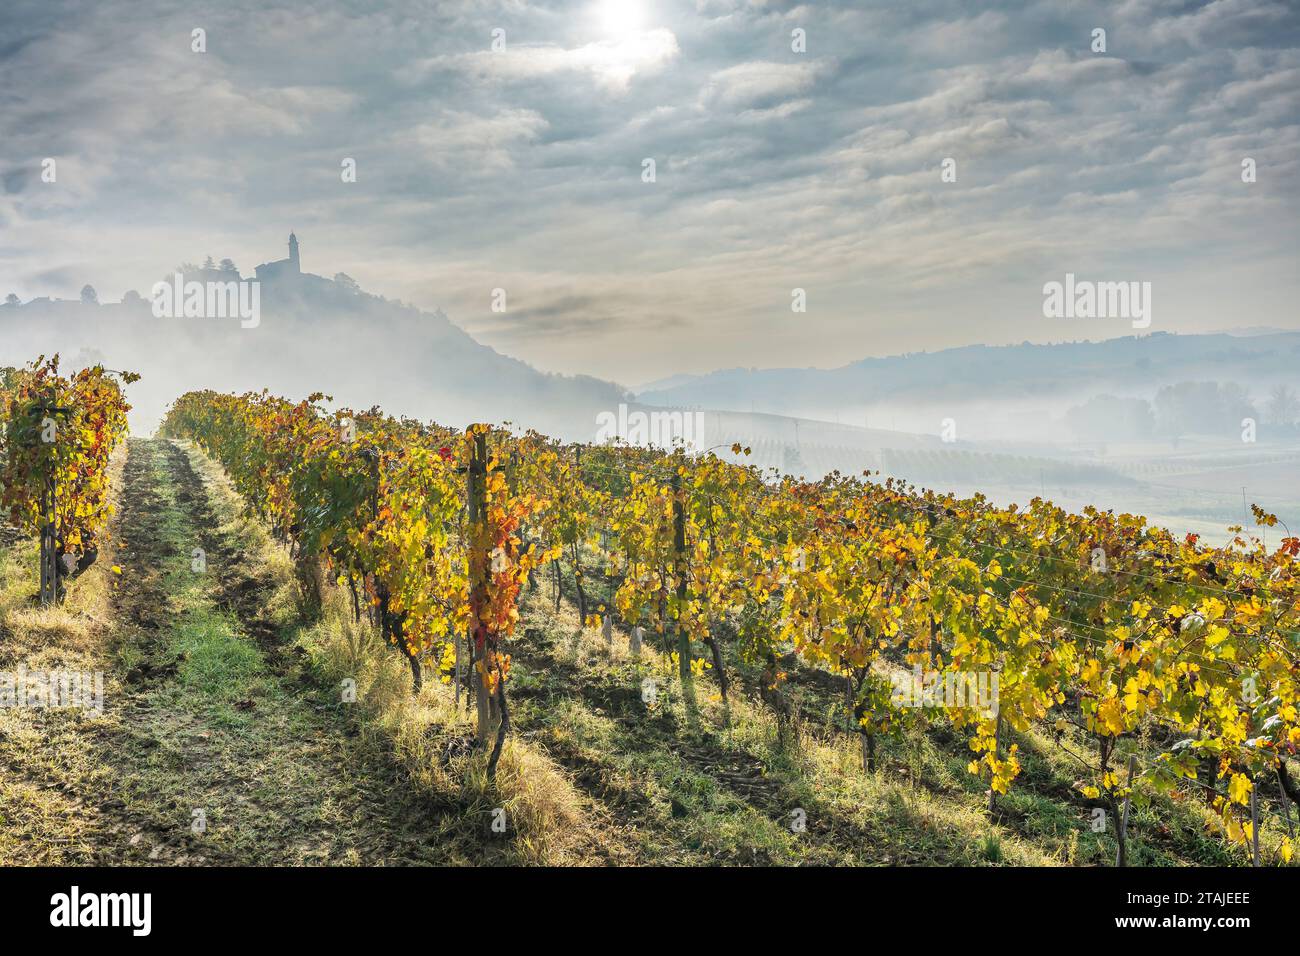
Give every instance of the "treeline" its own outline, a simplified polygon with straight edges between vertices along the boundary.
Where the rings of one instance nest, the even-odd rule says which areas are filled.
[[[1076,439],[1091,441],[1119,441],[1203,435],[1237,439],[1242,432],[1244,419],[1252,419],[1257,425],[1266,424],[1291,435],[1295,433],[1300,416],[1300,399],[1291,387],[1279,383],[1262,403],[1255,403],[1243,388],[1234,383],[1190,382],[1162,386],[1152,400],[1102,394],[1068,410],[1064,420]]]

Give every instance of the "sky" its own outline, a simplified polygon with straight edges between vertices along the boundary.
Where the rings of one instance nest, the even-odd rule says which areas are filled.
[[[303,269],[329,277],[345,271],[369,291],[445,313],[481,341],[547,371],[593,374],[633,387],[677,373],[741,366],[835,366],[862,357],[970,344],[1111,338],[1133,332],[1124,319],[1044,318],[1043,285],[1072,273],[1087,280],[1151,282],[1151,331],[1197,332],[1248,326],[1298,329],[1300,186],[1300,11],[1282,0],[1123,0],[1117,3],[787,2],[780,0],[315,0],[311,3],[9,0],[0,5],[0,295],[73,297],[89,282],[106,302],[149,287],[180,263],[231,257],[244,273],[284,254],[290,229],[300,237]],[[43,159],[56,160],[56,182],[42,182]],[[792,290],[803,289],[807,311],[792,311]],[[1242,161],[1255,160],[1255,182],[1243,182]],[[505,312],[492,311],[495,289],[505,290]],[[1105,29],[1105,52],[1094,52],[1094,30]],[[204,30],[205,52],[194,52],[194,29]]]

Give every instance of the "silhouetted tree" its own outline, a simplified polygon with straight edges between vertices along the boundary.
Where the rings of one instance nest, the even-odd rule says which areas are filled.
[[[1146,400],[1138,398],[1123,398],[1105,394],[1092,397],[1084,404],[1070,408],[1065,415],[1066,423],[1076,439],[1092,441],[1117,441],[1146,439],[1151,436],[1154,426],[1154,420],[1150,404]]]
[[[221,272],[230,273],[237,273],[238,270],[234,262],[229,258],[223,258],[220,263],[219,268]]]
[[[16,294],[11,292],[7,296],[5,300],[5,305],[15,306],[20,304],[20,299]]]
[[[1163,387],[1156,394],[1154,404],[1159,431],[1174,438],[1189,434],[1218,434],[1236,432],[1243,417],[1257,418],[1257,412],[1243,389],[1235,383],[1195,382],[1181,382]]]
[[[80,295],[81,302],[85,304],[99,304],[97,292],[91,285],[87,284],[82,289]]]

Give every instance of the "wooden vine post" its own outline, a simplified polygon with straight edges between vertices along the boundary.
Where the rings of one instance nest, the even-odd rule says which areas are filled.
[[[679,672],[687,708],[693,711],[695,703],[689,630],[683,620],[688,597],[687,575],[689,566],[686,551],[685,526],[685,511],[680,473],[674,473],[672,480],[674,533],[674,573],[676,577],[676,595],[678,602],[676,625],[678,642]]]
[[[1257,792],[1258,788],[1253,786],[1250,795],[1250,800],[1252,847],[1252,864],[1255,868],[1260,866],[1259,829],[1259,824],[1257,800]]]
[[[490,691],[490,680],[486,668],[485,642],[487,626],[481,615],[488,600],[487,577],[490,560],[484,555],[478,560],[471,554],[470,607],[468,646],[471,678],[477,710],[477,737],[480,745],[486,745],[496,726],[496,707]],[[468,483],[468,522],[471,547],[480,547],[478,525],[486,520],[486,487],[487,465],[486,432],[473,425],[471,431],[471,457],[467,473]]]
[[[1127,828],[1131,798],[1131,793],[1137,757],[1130,754],[1127,771],[1127,788],[1129,792],[1125,794],[1120,818],[1117,822],[1117,848],[1116,867],[1127,867],[1128,863],[1127,844]]]
[[[1003,720],[1002,716],[999,712],[997,719],[994,741],[994,756],[995,760],[1001,760],[1001,751]],[[992,781],[990,781],[990,787],[988,793],[987,810],[990,814],[994,812],[996,807],[996,791],[993,786]]]
[[[39,598],[41,606],[52,606],[58,602],[58,587],[55,478],[52,470],[42,481],[40,505]],[[40,442],[47,443],[58,440],[57,426],[49,416],[53,414],[71,412],[71,408],[59,407],[52,403],[52,398],[47,398],[35,407],[41,416],[40,431]],[[47,425],[51,434],[46,435]]]
[[[55,501],[54,478],[51,474],[45,478],[41,494],[40,537],[40,604],[47,607],[56,604],[58,595],[57,550],[55,523]]]
[[[578,612],[579,622],[578,631],[575,637],[575,650],[587,623],[587,602],[583,579],[584,575],[581,557],[581,535],[576,535],[571,545],[576,595],[578,600]],[[582,471],[582,445],[578,443],[575,447],[575,461],[574,482],[575,494],[580,494],[580,490],[583,486]]]
[[[1290,800],[1279,774],[1279,788],[1281,799],[1281,804],[1289,838],[1294,839],[1295,833],[1290,814]]]

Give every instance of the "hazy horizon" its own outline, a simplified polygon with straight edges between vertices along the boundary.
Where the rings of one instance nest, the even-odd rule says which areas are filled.
[[[1004,342],[990,342],[976,338],[944,344],[934,348],[872,352],[835,357],[822,364],[776,364],[761,366],[737,364],[703,368],[693,372],[678,371],[644,380],[626,381],[609,378],[603,380],[625,387],[632,393],[643,393],[675,381],[704,378],[716,373],[747,369],[769,371],[799,370],[832,371],[872,359],[903,359],[911,356],[974,348],[1009,348],[1026,344],[1047,346],[1089,344],[1099,344],[1163,333],[1163,329],[1145,330],[1125,329],[1121,326],[1110,335],[1011,340]],[[1202,330],[1186,333],[1194,335],[1224,335],[1243,338],[1298,332],[1300,328],[1271,327],[1253,325]],[[439,306],[423,306],[386,295],[383,291],[359,286],[361,292],[390,302],[395,306],[412,307],[431,315],[442,314],[453,326],[464,327]],[[163,270],[155,279],[137,288],[124,290],[122,295],[135,291],[148,301],[150,287],[169,278],[182,265],[197,265],[200,257],[193,257]],[[519,359],[539,371],[558,374],[603,376],[589,372],[565,372],[541,367],[488,342],[470,330],[464,330],[478,342],[506,357]],[[80,295],[67,293],[60,295],[42,293],[28,298],[20,297],[20,304],[25,305],[47,300],[56,303],[78,303]],[[278,257],[271,256],[264,260],[239,269],[243,279],[254,279],[254,267],[274,262]],[[97,290],[98,304],[108,306],[124,304],[122,298],[106,295]],[[330,276],[304,268],[303,274],[333,281]],[[177,317],[177,324],[190,321]],[[1169,334],[1178,335],[1178,330],[1169,330]]]

